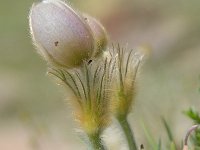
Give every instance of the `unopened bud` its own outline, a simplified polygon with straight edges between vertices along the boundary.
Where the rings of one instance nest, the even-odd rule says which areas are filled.
[[[84,17],[86,21],[90,27],[93,33],[94,38],[95,42],[95,50],[93,54],[94,57],[95,55],[95,57],[100,55],[105,49],[106,51],[106,49],[108,42],[108,38],[105,30],[102,24],[94,18],[86,14],[83,14]]]
[[[62,1],[58,0],[45,0],[32,6],[29,18],[30,28],[33,40],[38,48],[40,53],[48,62],[64,67],[70,68],[75,67],[81,65],[83,61],[88,59],[92,56],[94,49],[94,40],[92,32],[90,28],[86,22],[71,8],[67,4]]]

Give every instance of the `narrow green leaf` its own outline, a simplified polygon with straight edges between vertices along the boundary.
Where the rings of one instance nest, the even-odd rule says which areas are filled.
[[[168,137],[170,141],[174,141],[174,140],[171,129],[170,128],[167,122],[163,117],[162,120],[162,121],[166,130]]]
[[[170,144],[170,150],[176,150],[176,147],[174,142],[172,141]]]
[[[153,137],[149,130],[145,125],[143,121],[141,124],[142,124],[142,127],[144,131],[146,137],[149,144],[152,148],[153,150],[157,150],[157,145],[154,138]]]
[[[161,150],[162,145],[161,140],[161,138],[159,138],[157,150]]]

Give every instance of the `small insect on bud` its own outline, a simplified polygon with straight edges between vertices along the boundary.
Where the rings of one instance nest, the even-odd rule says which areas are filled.
[[[74,67],[79,66],[83,63],[83,61],[88,59],[92,56],[94,49],[94,40],[92,32],[90,28],[83,18],[78,14],[64,2],[59,0],[44,0],[44,1],[37,3],[32,6],[30,14],[29,19],[30,28],[33,40],[38,49],[40,54],[49,62],[52,64],[64,67],[70,68]]]
[[[84,17],[86,22],[87,22],[91,29],[92,30],[95,42],[95,50],[93,54],[94,57],[96,57],[100,55],[105,49],[106,51],[106,49],[108,42],[108,37],[106,31],[101,23],[94,18],[86,14],[83,14]]]

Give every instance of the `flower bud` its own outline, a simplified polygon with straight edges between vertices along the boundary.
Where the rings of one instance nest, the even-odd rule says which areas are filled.
[[[113,76],[113,79],[112,86],[111,88],[113,92],[112,93],[110,107],[111,105],[111,110],[115,117],[119,119],[123,119],[126,118],[132,109],[132,106],[135,100],[136,92],[137,94],[136,80],[136,76],[138,72],[139,67],[143,57],[143,53],[138,53],[137,51],[129,50],[122,48],[118,45],[117,48],[113,47],[113,50],[110,50],[111,56],[114,56],[116,59],[116,69],[114,69],[115,73],[115,76]]]
[[[106,48],[108,43],[108,38],[105,30],[102,24],[94,18],[86,14],[83,14],[84,17],[86,21],[90,27],[93,33],[94,38],[95,42],[95,50],[93,54],[94,57],[96,57],[100,55]]]
[[[40,54],[49,62],[59,66],[70,68],[82,65],[83,60],[87,60],[92,56],[94,49],[94,41],[92,32],[90,28],[84,20],[71,8],[65,3],[59,0],[45,0],[32,6],[29,18],[30,28],[33,40],[38,49]]]

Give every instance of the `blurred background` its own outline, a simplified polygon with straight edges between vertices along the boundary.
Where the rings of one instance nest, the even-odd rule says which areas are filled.
[[[128,117],[134,130],[138,144],[146,144],[146,140],[142,126],[142,122],[148,127],[156,139],[165,139],[166,135],[160,118],[163,117],[168,121],[177,140],[180,144],[184,136],[187,129],[191,126],[191,122],[183,115],[183,111],[194,105],[197,110],[200,110],[199,92],[200,82],[200,0],[169,0],[167,1],[161,0],[71,0],[68,2],[75,8],[99,19],[105,27],[110,37],[110,42],[115,44],[120,43],[121,46],[135,49],[146,46],[151,48],[149,56],[143,64],[138,81],[138,92],[134,107],[134,112]],[[35,0],[24,0],[16,1],[0,0],[0,150],[53,150],[57,149],[62,150],[81,150],[86,149],[84,142],[81,142],[79,134],[75,132],[76,130],[76,124],[72,118],[71,109],[66,100],[64,90],[57,86],[53,80],[46,75],[46,64],[36,52],[32,44],[29,32],[28,23],[28,19],[29,9]],[[109,142],[110,149],[126,149],[120,137],[120,133],[115,126],[105,132],[108,136],[112,130],[117,135],[111,138],[105,135]]]

